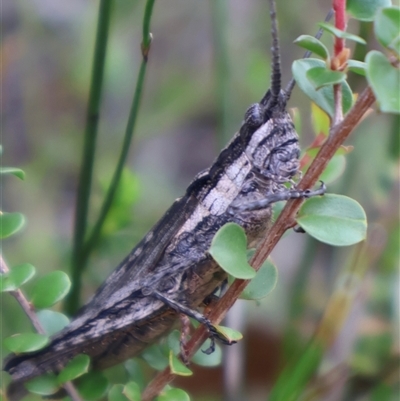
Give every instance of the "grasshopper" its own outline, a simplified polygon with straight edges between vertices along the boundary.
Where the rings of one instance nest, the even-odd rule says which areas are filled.
[[[277,201],[321,195],[325,189],[323,185],[319,189],[301,191],[296,188],[295,179],[299,173],[299,160],[300,150],[298,137],[286,106],[294,85],[293,79],[285,90],[281,90],[280,56],[278,38],[275,5],[271,0],[272,40],[272,60],[271,87],[261,101],[252,105],[246,112],[240,129],[209,168],[198,174],[191,183],[182,197],[176,200],[160,220],[111,274],[89,302],[85,305],[67,327],[52,337],[51,343],[40,351],[8,357],[4,368],[16,382],[25,381],[47,372],[58,371],[77,354],[85,353],[90,356],[94,368],[103,369],[121,362],[138,354],[148,346],[167,334],[175,325],[181,314],[194,318],[207,327],[211,339],[217,338],[223,342],[229,343],[198,309],[227,280],[227,275],[207,252],[215,233],[225,224],[231,222],[239,224],[246,232],[249,248],[255,247],[266,234],[271,220],[272,204]]]

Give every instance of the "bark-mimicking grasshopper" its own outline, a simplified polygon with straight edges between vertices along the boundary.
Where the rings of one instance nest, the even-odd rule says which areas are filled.
[[[76,355],[82,353],[88,354],[95,368],[106,368],[134,356],[171,330],[178,319],[180,313],[193,317],[208,327],[211,340],[218,337],[221,341],[227,342],[197,309],[211,295],[222,285],[227,276],[207,252],[216,231],[228,222],[234,222],[243,227],[247,234],[249,247],[254,247],[265,234],[271,219],[271,204],[278,201],[324,194],[324,189],[300,191],[296,189],[293,179],[298,175],[300,151],[297,134],[285,106],[295,83],[290,83],[285,91],[281,90],[280,75],[280,60],[275,5],[271,0],[272,38],[273,36],[271,87],[260,103],[254,104],[247,110],[240,130],[220,154],[210,168],[197,175],[182,198],[176,200],[162,218],[107,279],[87,305],[83,307],[74,320],[64,329],[53,337],[51,343],[43,349],[33,353],[8,357],[4,369],[11,374],[14,381],[25,381],[48,371],[57,371]],[[285,186],[289,181],[291,188]]]

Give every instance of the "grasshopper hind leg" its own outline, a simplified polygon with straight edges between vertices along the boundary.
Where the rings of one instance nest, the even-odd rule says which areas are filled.
[[[205,326],[208,330],[211,343],[210,347],[202,352],[209,354],[213,353],[215,349],[215,339],[220,341],[226,345],[231,345],[236,343],[236,341],[230,341],[221,333],[217,329],[204,315],[199,312],[184,305],[170,298],[164,294],[154,289],[151,294],[153,296],[181,314],[191,317],[197,321]]]

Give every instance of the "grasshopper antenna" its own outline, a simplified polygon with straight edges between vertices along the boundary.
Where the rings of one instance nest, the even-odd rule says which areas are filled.
[[[286,101],[288,101],[291,95],[293,89],[296,83],[294,78],[292,78],[289,82],[284,91],[285,93]],[[331,9],[328,13],[324,21],[327,22],[331,19],[334,13],[334,9]],[[321,28],[320,28],[315,36],[316,39],[320,39],[323,33],[323,29]],[[303,58],[308,58],[310,57],[312,53],[311,51],[307,51],[303,56]]]
[[[279,94],[281,89],[281,70],[280,51],[278,33],[278,26],[276,14],[276,7],[275,0],[270,0],[270,11],[271,23],[272,45],[271,51],[272,53],[272,69],[271,74],[270,95],[267,106],[268,108],[272,107],[278,103]]]

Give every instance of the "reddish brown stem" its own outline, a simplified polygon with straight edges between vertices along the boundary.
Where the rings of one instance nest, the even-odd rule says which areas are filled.
[[[358,98],[355,104],[341,123],[335,126],[331,130],[331,134],[321,148],[319,152],[299,184],[299,189],[304,189],[313,187],[330,160],[352,131],[375,101],[375,97],[371,89],[368,86]],[[285,207],[266,237],[257,250],[250,263],[257,271],[260,268],[286,230],[295,224],[295,217],[302,202],[301,198],[288,201]],[[248,284],[248,280],[235,280],[226,293],[217,303],[210,313],[208,317],[214,324],[218,324],[224,317],[226,313],[233,305]],[[142,397],[142,401],[149,401],[162,391],[165,386],[175,378],[168,367],[164,371],[159,373],[148,386],[145,390]],[[208,334],[204,326],[200,326],[195,332],[187,345],[188,357],[191,357],[207,338]]]
[[[336,84],[333,86],[334,96],[334,115],[332,125],[334,126],[340,123],[343,119],[342,97],[342,91],[341,84]]]
[[[346,0],[333,0],[333,8],[335,12],[335,27],[342,31],[346,31]],[[333,86],[334,94],[334,108],[333,127],[341,122],[343,118],[342,99],[342,91],[341,84],[336,84]],[[333,68],[336,69],[335,65],[340,68],[342,64],[341,58],[345,48],[345,40],[337,37],[335,37],[334,46],[334,60],[339,59],[333,63]]]
[[[345,32],[346,28],[346,0],[333,0],[333,8],[335,12],[335,27]],[[335,37],[334,51],[334,55],[337,56],[343,51],[345,40],[340,38]]]

